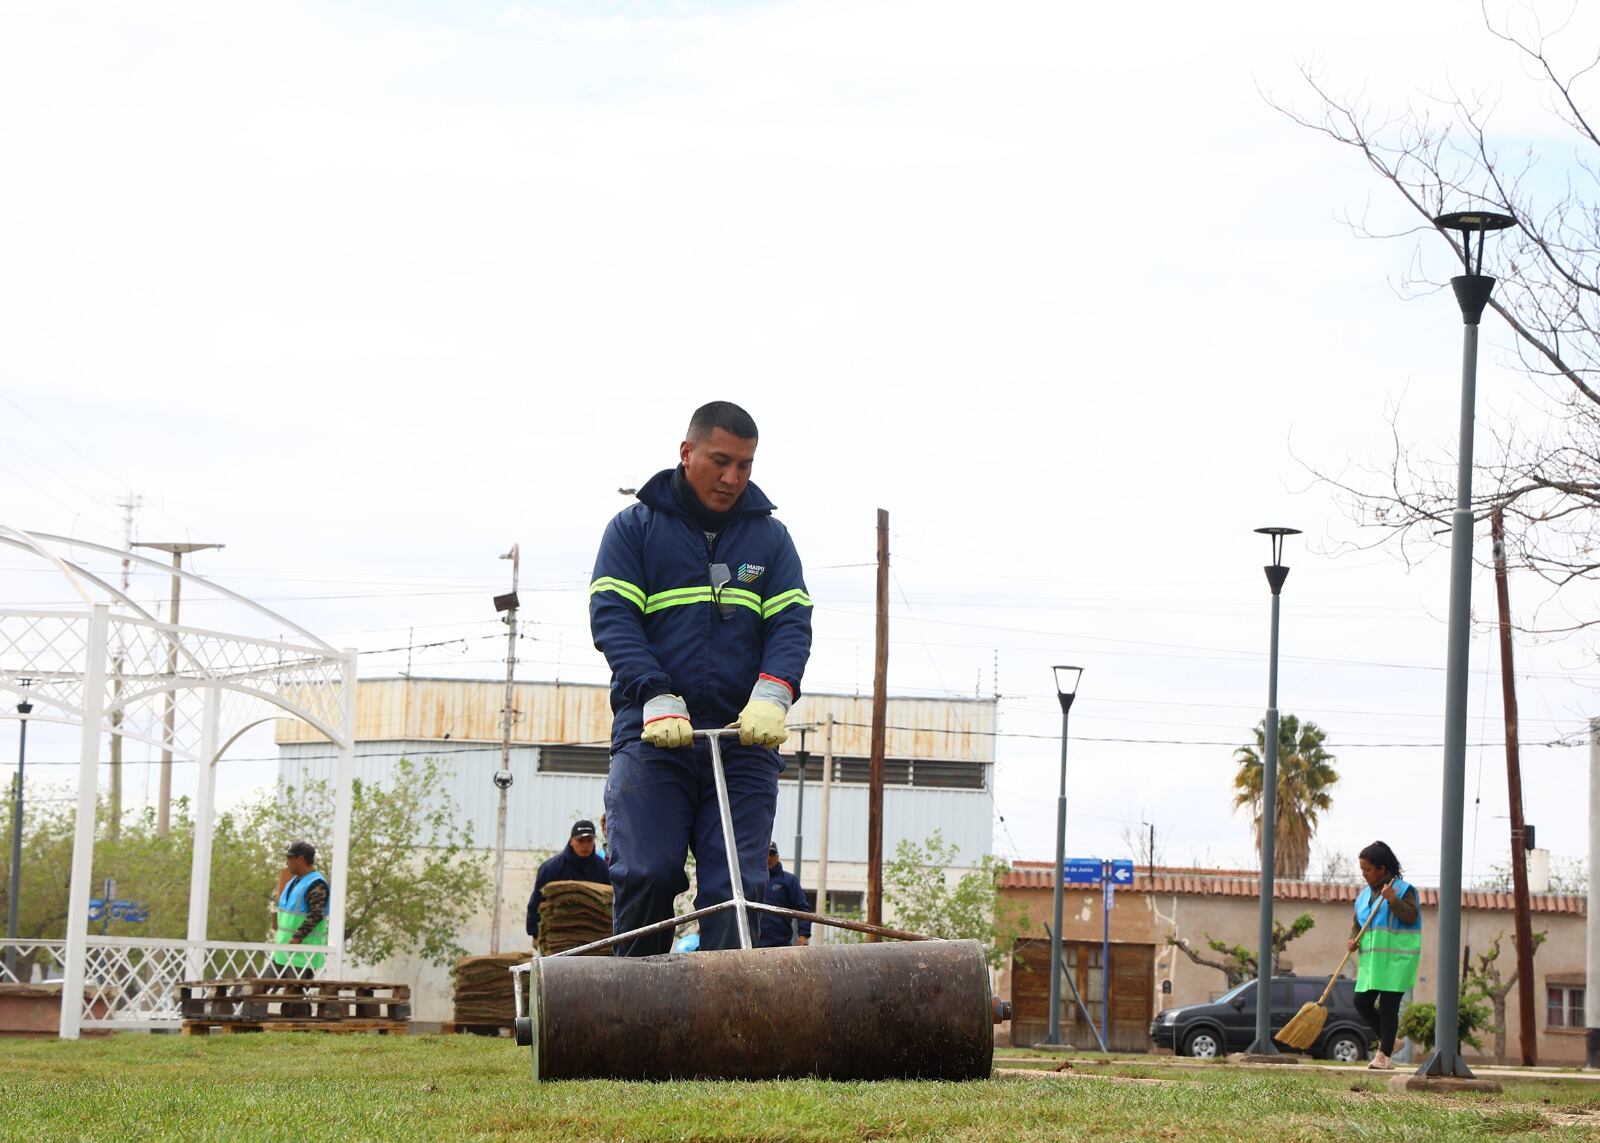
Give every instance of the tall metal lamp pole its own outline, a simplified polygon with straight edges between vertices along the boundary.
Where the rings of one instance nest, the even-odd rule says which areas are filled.
[[[508,793],[514,779],[510,766],[510,743],[515,720],[514,697],[514,677],[516,662],[517,619],[519,606],[518,585],[520,570],[520,546],[514,542],[509,551],[500,557],[512,561],[512,591],[494,597],[494,604],[498,612],[503,612],[508,629],[505,693],[502,721],[501,765],[492,778],[498,792],[493,903],[490,949],[491,955],[500,953],[501,928],[504,894],[504,881],[508,802]]]
[[[1272,563],[1264,568],[1271,592],[1271,609],[1268,704],[1265,715],[1262,799],[1260,834],[1261,886],[1258,922],[1258,969],[1256,999],[1256,1033],[1248,1053],[1271,1056],[1279,1054],[1271,1035],[1271,981],[1273,969],[1273,919],[1277,798],[1278,742],[1277,690],[1280,606],[1281,592],[1290,570],[1282,564],[1282,549],[1285,536],[1300,534],[1298,529],[1283,527],[1265,527],[1254,530],[1271,538]]]
[[[4,958],[6,974],[11,981],[16,981],[16,940],[18,936],[22,839],[24,824],[24,771],[26,747],[27,719],[33,708],[25,696],[17,705],[19,719],[19,752],[13,799],[11,851],[9,876],[6,935],[7,943]],[[22,680],[23,685],[27,686],[30,680]]]
[[[1441,215],[1433,221],[1442,230],[1460,230],[1460,250],[1467,272],[1450,280],[1464,322],[1457,495],[1452,521],[1441,832],[1441,866],[1439,890],[1437,996],[1435,1049],[1418,1070],[1419,1075],[1470,1078],[1472,1074],[1459,1053],[1460,911],[1466,741],[1472,535],[1471,484],[1473,456],[1478,333],[1482,313],[1489,300],[1496,280],[1482,274],[1484,234],[1516,225],[1513,217],[1491,212],[1461,212]],[[1478,236],[1475,263],[1470,238]]]
[[[1053,878],[1053,919],[1049,985],[1049,1008],[1047,1045],[1058,1046],[1062,1044],[1060,1028],[1061,980],[1064,898],[1063,888],[1065,853],[1067,750],[1069,714],[1082,673],[1082,667],[1056,665],[1053,669],[1062,718],[1060,778],[1058,794],[1056,848]]]

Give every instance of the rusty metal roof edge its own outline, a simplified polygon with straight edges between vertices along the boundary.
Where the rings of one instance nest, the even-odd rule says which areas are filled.
[[[504,686],[505,678],[481,678],[475,677],[386,674],[359,677],[358,683],[382,682],[457,683],[462,684]],[[997,705],[993,697],[975,698],[971,696],[951,695],[913,695],[890,692],[886,697],[891,700],[912,701],[930,701],[971,705]],[[516,686],[545,686],[593,689],[609,691],[609,683],[584,682],[568,680],[520,678],[514,681]],[[870,695],[858,695],[847,692],[807,690],[805,694],[819,698],[870,699]]]

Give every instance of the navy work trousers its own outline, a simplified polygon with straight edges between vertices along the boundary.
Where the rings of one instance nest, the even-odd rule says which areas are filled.
[[[687,888],[686,854],[695,854],[697,883],[696,908],[708,907],[732,898],[708,742],[699,738],[689,747],[667,750],[637,740],[612,753],[605,794],[615,934],[672,917],[674,898]],[[779,757],[774,749],[740,745],[735,737],[722,739],[722,753],[746,899],[763,901],[767,876],[767,857],[776,806]],[[701,950],[739,948],[735,913],[730,909],[700,920]],[[613,955],[646,956],[670,951],[674,933],[668,929],[613,946]],[[749,916],[754,931],[757,916]]]

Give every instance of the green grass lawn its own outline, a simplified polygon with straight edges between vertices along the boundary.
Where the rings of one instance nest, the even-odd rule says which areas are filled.
[[[1600,1139],[1600,1086],[1559,1079],[1510,1083],[1500,1095],[1447,1097],[1388,1094],[1382,1078],[1363,1072],[1286,1074],[1290,1069],[1171,1069],[1153,1061],[1116,1060],[1058,1075],[1002,1076],[978,1083],[833,1083],[829,1082],[625,1084],[601,1080],[532,1085],[526,1052],[510,1042],[465,1036],[393,1038],[273,1033],[189,1038],[127,1034],[82,1042],[0,1041],[0,1138],[36,1141],[63,1139],[426,1139],[511,1138],[574,1141],[622,1139],[972,1139],[991,1140],[1158,1139],[1247,1140]]]

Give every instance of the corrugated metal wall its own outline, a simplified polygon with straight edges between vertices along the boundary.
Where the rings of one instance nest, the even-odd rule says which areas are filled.
[[[566,843],[572,821],[579,816],[599,820],[603,807],[603,776],[537,773],[537,747],[513,746],[511,764],[517,779],[508,796],[508,850],[554,850]],[[498,791],[490,779],[500,762],[499,746],[413,740],[357,743],[356,776],[366,782],[390,783],[395,760],[404,755],[414,760],[436,756],[450,768],[445,790],[458,809],[459,820],[472,823],[474,847],[490,850],[494,843]],[[961,852],[960,864],[971,864],[992,850],[993,799],[991,790],[885,788],[884,814],[885,858],[891,857],[901,838],[920,843],[936,830]],[[834,783],[830,792],[830,861],[866,862],[867,788]],[[281,744],[279,773],[291,785],[309,778],[332,782],[335,755],[327,742]],[[781,852],[789,856],[793,841],[797,790],[794,782],[781,782],[774,831]],[[804,804],[804,860],[816,861],[820,818],[820,782],[807,781]]]

